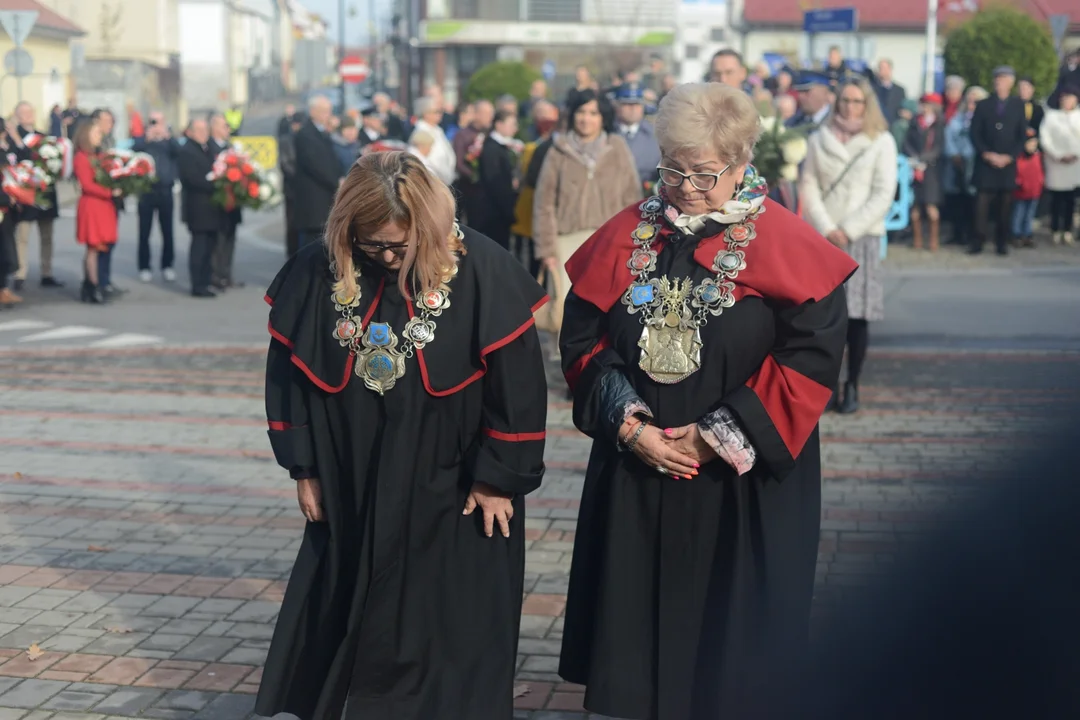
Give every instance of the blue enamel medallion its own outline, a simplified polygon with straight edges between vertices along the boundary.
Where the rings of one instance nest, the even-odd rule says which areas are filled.
[[[720,299],[720,292],[719,288],[713,285],[705,285],[701,291],[701,298],[704,302],[711,303],[715,302]]]
[[[390,374],[393,369],[393,365],[390,359],[386,355],[378,354],[369,358],[367,365],[371,375],[376,378],[381,378]]]
[[[642,306],[653,302],[655,290],[652,285],[637,285],[632,288],[631,293],[631,301],[634,306]]]
[[[374,346],[384,346],[389,344],[390,340],[389,329],[389,325],[385,323],[372,323],[369,327],[368,336],[369,342]]]

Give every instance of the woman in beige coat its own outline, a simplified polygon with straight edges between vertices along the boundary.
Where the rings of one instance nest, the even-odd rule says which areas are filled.
[[[616,134],[604,132],[603,98],[591,89],[576,94],[574,104],[568,108],[569,130],[556,136],[544,160],[535,191],[533,221],[536,252],[550,273],[557,273],[562,282],[552,294],[552,312],[560,319],[563,302],[571,284],[562,265],[597,228],[628,205],[642,199],[642,190],[633,156],[624,139]]]

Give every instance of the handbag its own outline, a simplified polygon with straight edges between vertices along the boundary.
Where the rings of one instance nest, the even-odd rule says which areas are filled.
[[[563,316],[564,303],[566,294],[563,290],[561,273],[551,272],[545,267],[541,267],[537,277],[537,282],[549,292],[550,300],[535,312],[533,316],[537,330],[549,332],[556,335],[560,332]],[[554,287],[548,288],[548,279]]]

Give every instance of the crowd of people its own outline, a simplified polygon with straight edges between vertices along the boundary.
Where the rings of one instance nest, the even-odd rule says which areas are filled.
[[[226,210],[211,201],[215,188],[207,178],[216,157],[231,146],[234,129],[222,112],[192,120],[180,138],[175,135],[161,112],[151,112],[145,117],[130,103],[127,110],[132,150],[148,154],[154,160],[154,183],[134,200],[138,218],[137,260],[139,281],[149,284],[154,278],[151,239],[156,218],[162,243],[157,269],[165,283],[177,282],[174,230],[176,185],[181,189],[180,220],[192,233],[189,267],[192,296],[206,298],[243,283],[234,279],[233,266],[237,226],[243,221],[241,209]],[[24,138],[33,133],[69,139],[72,148],[71,177],[79,192],[76,208],[75,241],[85,249],[80,300],[101,305],[121,296],[127,291],[113,282],[111,258],[119,237],[119,219],[127,205],[123,191],[102,184],[101,154],[114,149],[115,115],[105,107],[84,114],[72,100],[67,110],[52,108],[48,132],[37,128],[34,108],[27,102],[17,104],[12,120],[0,127],[0,168],[31,158]],[[53,275],[54,224],[60,213],[55,182],[44,192],[36,205],[17,204],[7,193],[0,196],[4,220],[0,228],[0,308],[18,307],[24,300],[19,294],[27,280],[30,261],[28,248],[31,231],[36,225],[40,241],[40,286],[59,289],[65,285]]]

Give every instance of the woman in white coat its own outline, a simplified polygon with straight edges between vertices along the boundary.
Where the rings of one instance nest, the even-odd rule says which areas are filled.
[[[1078,104],[1080,88],[1066,86],[1061,90],[1058,110],[1048,109],[1040,129],[1040,143],[1042,148],[1045,171],[1045,187],[1050,196],[1051,231],[1054,244],[1074,244],[1073,220],[1077,195],[1080,191],[1080,108]]]
[[[846,284],[849,320],[847,335],[848,373],[842,398],[837,398],[839,412],[852,413],[858,410],[858,384],[868,345],[868,323],[884,318],[884,292],[880,269],[880,242],[885,233],[885,219],[893,202],[897,185],[897,148],[874,93],[866,80],[850,80],[839,86],[836,106],[819,131],[812,135],[800,183],[800,191],[807,220],[832,243],[845,250],[858,262],[859,268]]]

